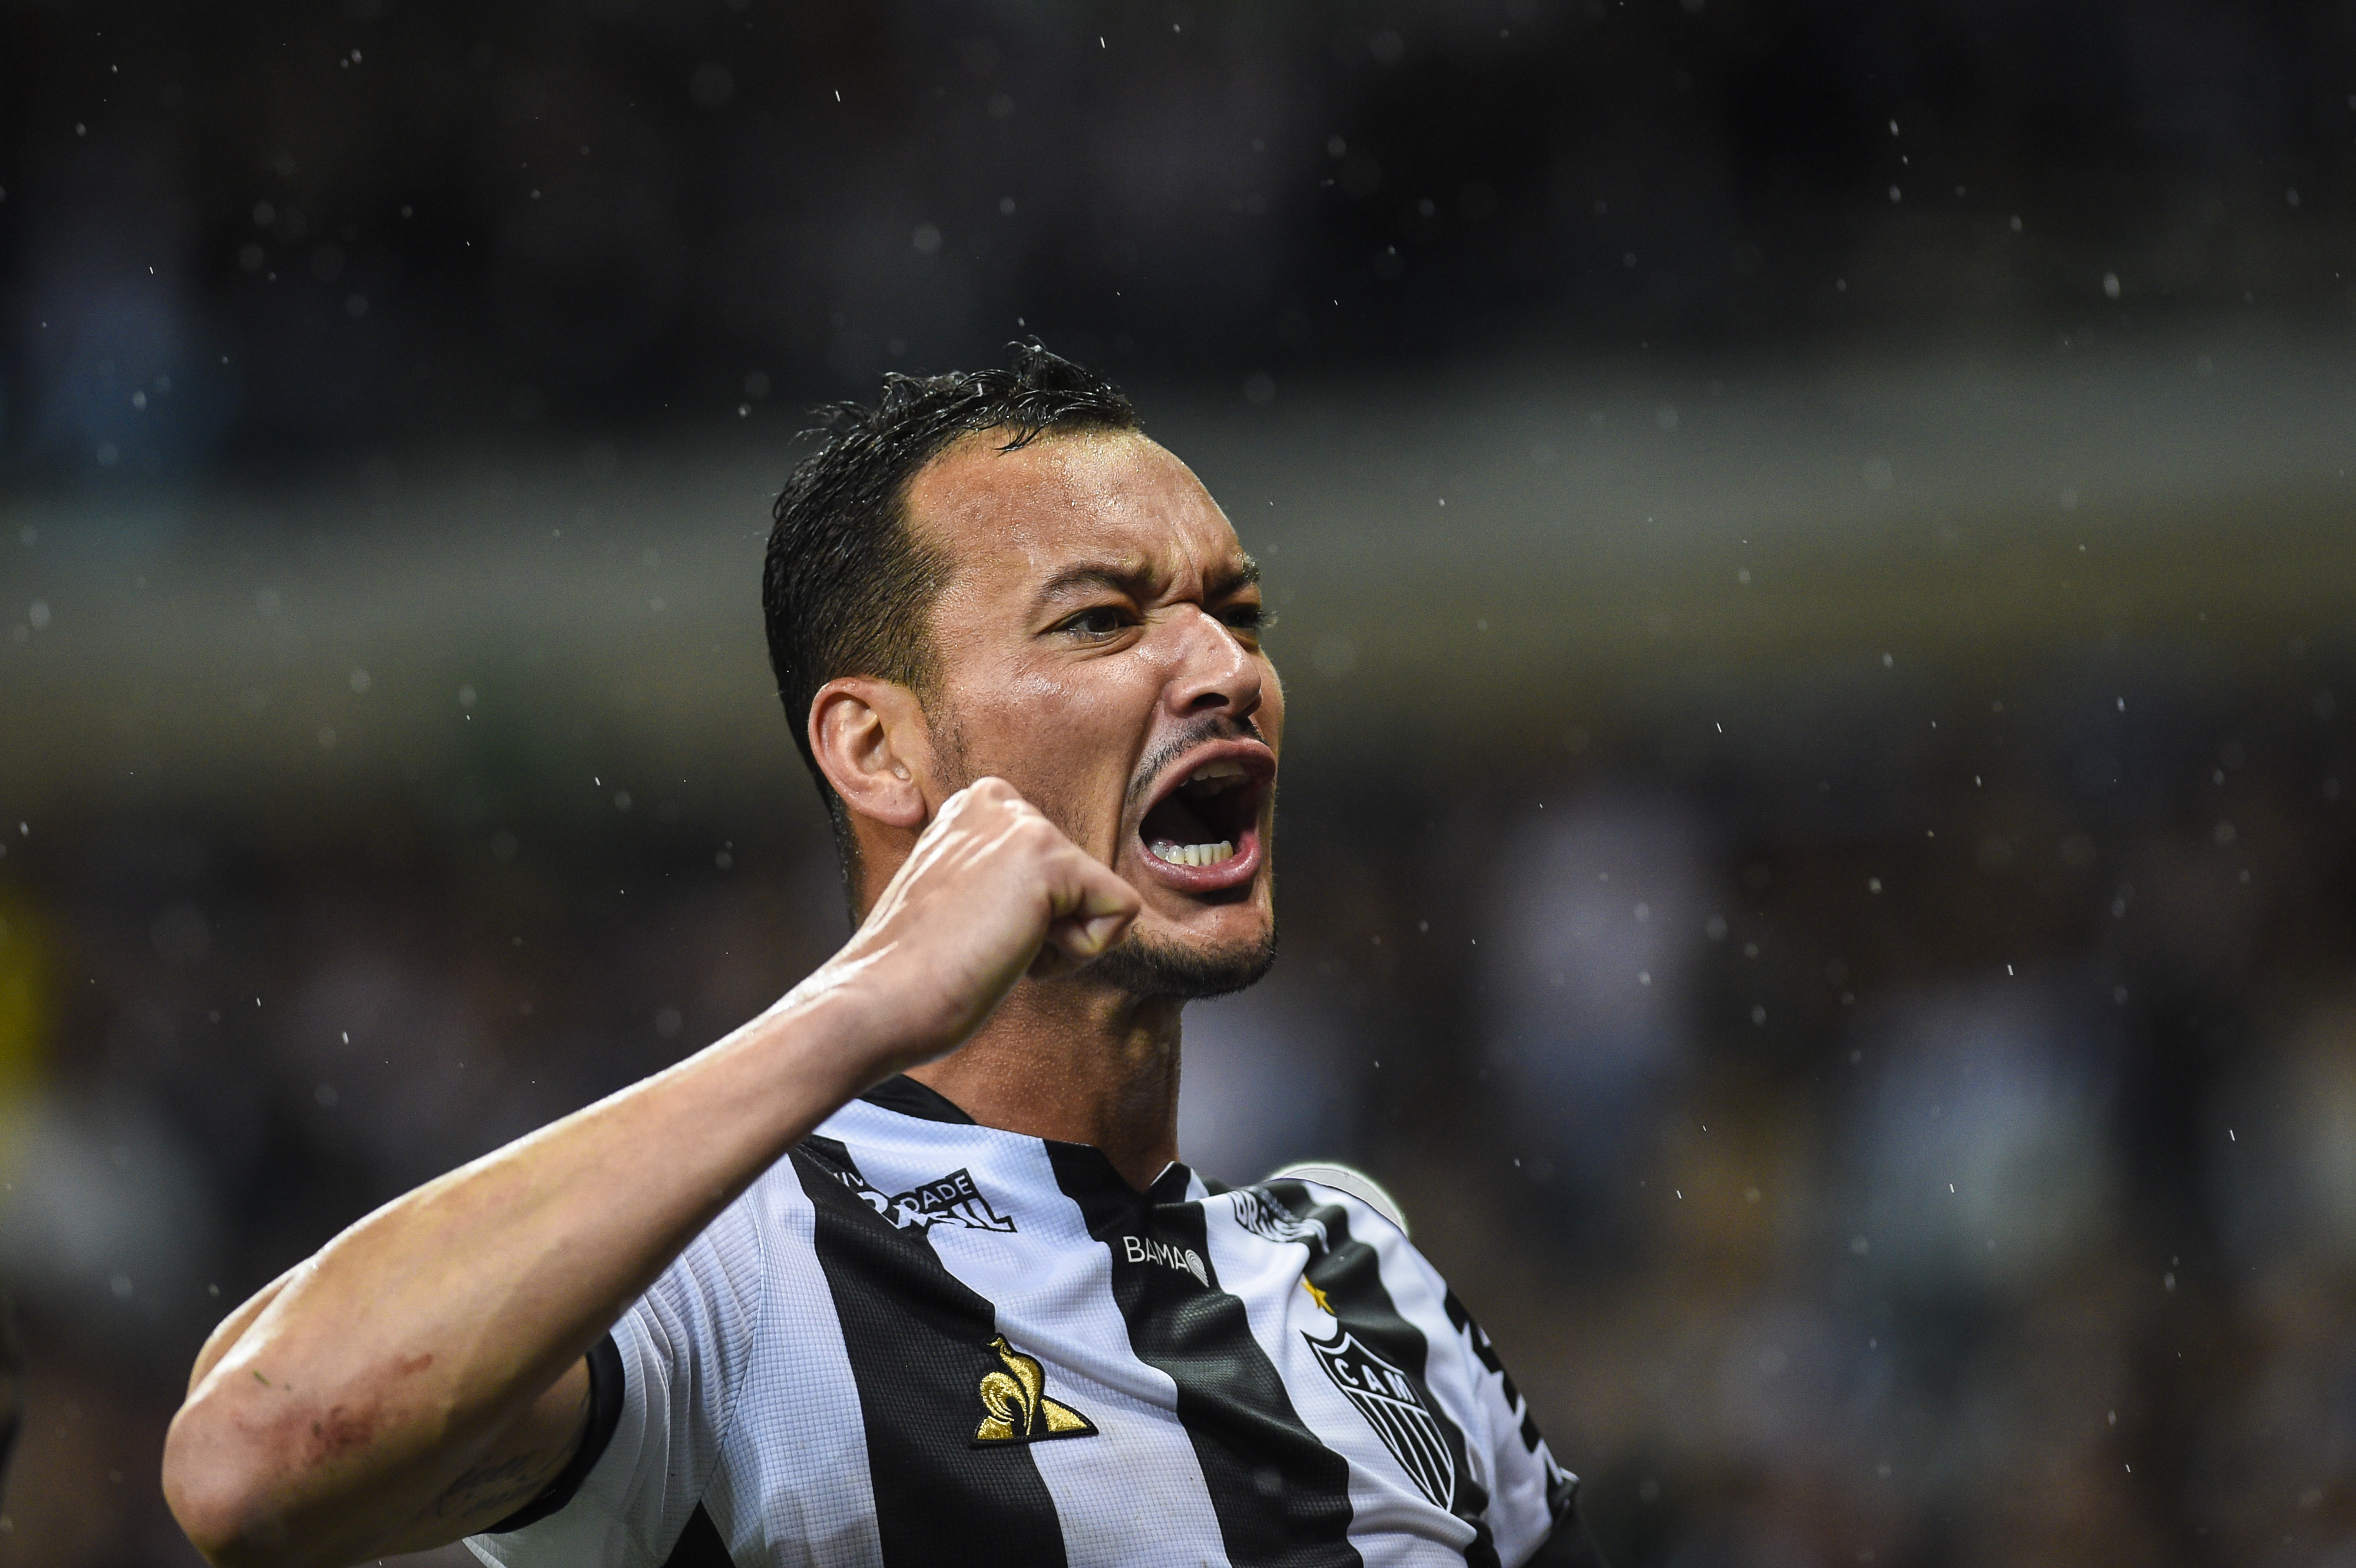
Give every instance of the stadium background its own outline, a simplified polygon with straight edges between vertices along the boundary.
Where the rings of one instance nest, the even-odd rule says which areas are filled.
[[[0,1270],[25,1321],[29,1419],[0,1510],[0,1563],[190,1564],[156,1495],[158,1444],[194,1348],[221,1312],[377,1202],[711,1039],[789,985],[844,932],[822,825],[769,691],[755,598],[765,516],[809,407],[905,371],[977,364],[1023,332],[1116,376],[1222,499],[1268,567],[1292,714],[1280,832],[1285,956],[1267,985],[1189,1024],[1187,1153],[1230,1179],[1316,1155],[1376,1172],[1504,1347],[1620,1565],[2356,1563],[2356,983],[2347,794],[2356,787],[2356,544],[2349,486],[2356,9],[2347,5],[1510,0],[1359,6],[348,1],[339,6],[5,3],[0,25]]]

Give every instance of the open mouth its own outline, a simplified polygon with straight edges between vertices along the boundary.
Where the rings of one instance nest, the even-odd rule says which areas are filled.
[[[1182,870],[1205,870],[1252,856],[1267,779],[1267,766],[1258,756],[1214,755],[1194,768],[1145,812],[1138,832],[1149,854],[1164,865]]]

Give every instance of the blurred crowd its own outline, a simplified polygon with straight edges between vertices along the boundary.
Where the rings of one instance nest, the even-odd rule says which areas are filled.
[[[551,427],[730,421],[787,386],[864,390],[878,371],[969,361],[1023,329],[1117,377],[1183,368],[1240,389],[1320,371],[1387,376],[1460,355],[1751,344],[1806,355],[1831,340],[1954,338],[1985,343],[2235,313],[2334,311],[2347,293],[2350,20],[2337,6],[2153,7],[2123,0],[1890,7],[1857,0],[1415,0],[1372,9],[1175,0],[1141,6],[898,3],[814,10],[753,0],[457,6],[433,0],[243,0],[225,13],[17,0],[0,25],[0,463],[48,478],[197,472],[226,456],[305,462],[320,444],[443,431],[494,442]]]
[[[2344,783],[2356,784],[2341,699],[2356,664],[2301,645],[2184,697],[2156,657],[2130,675],[2100,653],[2022,692],[1939,691],[1860,716],[1758,711],[1707,744],[1637,714],[1601,715],[1456,791],[1316,777],[1285,797],[1280,831],[1284,958],[1261,988],[1190,1015],[1183,1149],[1200,1169],[1236,1181],[1311,1155],[1355,1161],[1395,1187],[1428,1249],[1501,1344],[1622,1565],[2356,1563],[2356,934]],[[156,1444],[195,1348],[218,1316],[375,1203],[712,1039],[790,984],[845,934],[838,879],[813,811],[647,799],[594,826],[488,833],[437,810],[431,779],[326,825],[232,817],[11,823],[0,893],[0,1265],[25,1314],[32,1409],[0,1530],[0,1561],[61,1565],[189,1562],[155,1494]]]

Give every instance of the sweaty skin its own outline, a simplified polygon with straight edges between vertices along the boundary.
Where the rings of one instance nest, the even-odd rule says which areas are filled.
[[[1138,829],[1154,793],[1206,755],[1231,757],[1271,779],[1282,727],[1282,688],[1257,635],[1261,614],[1257,573],[1225,515],[1185,464],[1141,435],[1054,437],[1003,454],[989,435],[967,439],[927,467],[911,489],[911,516],[959,563],[932,619],[943,684],[934,716],[954,731],[966,774],[1003,777],[1093,858],[1108,865],[1143,900],[1130,943],[1242,961],[1269,942],[1274,923],[1269,856],[1275,792],[1258,789],[1256,862],[1187,872],[1151,856]],[[914,1073],[986,1124],[1103,1148],[1132,1184],[1143,1187],[1175,1157],[1180,997],[1141,997],[1082,977],[1073,984],[1019,988],[967,1049]],[[881,865],[897,863],[894,832],[872,816],[858,819],[863,855]],[[1150,779],[1140,769],[1175,745],[1185,748]]]
[[[232,1313],[203,1348],[166,1445],[163,1484],[176,1518],[214,1564],[335,1565],[448,1542],[493,1523],[541,1490],[575,1451],[586,1419],[585,1351],[719,1211],[845,1101],[894,1072],[912,1069],[987,1125],[1098,1145],[1141,1187],[1174,1157],[1179,996],[1157,993],[1151,976],[1178,969],[1248,979],[1273,940],[1269,851],[1281,693],[1257,639],[1258,587],[1227,521],[1184,466],[1141,435],[1050,436],[1007,454],[988,435],[959,442],[917,475],[909,496],[911,522],[946,552],[950,575],[934,620],[940,680],[927,694],[859,676],[829,683],[808,717],[816,757],[850,810],[861,854],[862,924],[844,949],[761,1015],[677,1065],[397,1199],[356,1224]],[[1148,853],[1139,830],[1153,806],[1205,764],[1232,764],[1249,789],[1228,798],[1240,854],[1217,866],[1170,866]]]

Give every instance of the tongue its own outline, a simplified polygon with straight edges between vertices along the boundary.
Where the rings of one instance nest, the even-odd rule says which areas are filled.
[[[1215,843],[1221,837],[1179,796],[1174,794],[1166,798],[1150,811],[1141,825],[1141,835],[1149,845],[1156,842],[1168,842],[1182,844]]]

